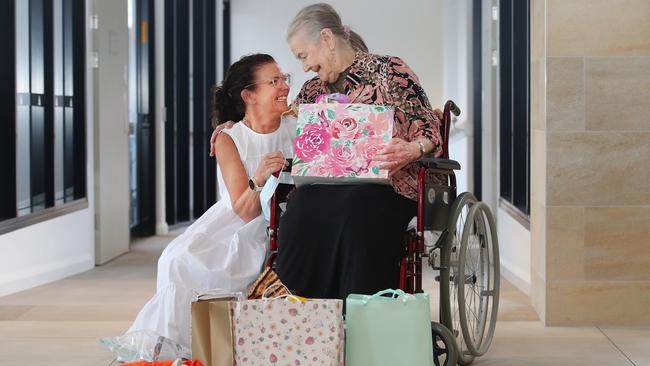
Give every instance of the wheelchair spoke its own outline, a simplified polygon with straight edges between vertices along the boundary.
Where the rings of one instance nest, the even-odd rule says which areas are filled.
[[[470,306],[468,307],[467,308],[472,315],[477,318],[478,317],[474,309],[475,308],[474,305],[475,297],[470,295]]]

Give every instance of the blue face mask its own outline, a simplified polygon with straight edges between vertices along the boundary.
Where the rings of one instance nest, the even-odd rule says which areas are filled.
[[[273,174],[267,180],[263,187],[262,191],[260,193],[260,202],[263,214],[266,220],[270,222],[271,206],[271,201],[276,189],[280,182],[280,179],[275,177]],[[281,171],[280,176],[284,173]]]

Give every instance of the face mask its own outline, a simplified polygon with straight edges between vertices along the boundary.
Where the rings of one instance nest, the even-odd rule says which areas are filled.
[[[267,180],[263,187],[262,191],[260,193],[260,202],[263,214],[266,220],[270,222],[271,206],[271,201],[275,191],[281,180],[273,175],[271,175]],[[282,176],[283,172],[279,175]]]

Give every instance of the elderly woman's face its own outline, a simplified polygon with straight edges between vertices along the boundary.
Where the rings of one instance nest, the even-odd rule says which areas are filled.
[[[321,36],[316,42],[306,36],[301,31],[290,38],[288,42],[292,52],[301,63],[305,72],[310,71],[316,72],[321,80],[332,83],[336,81],[339,75],[339,71],[337,71],[334,62],[334,52]]]

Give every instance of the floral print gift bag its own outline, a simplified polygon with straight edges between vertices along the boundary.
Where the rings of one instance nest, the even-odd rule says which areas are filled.
[[[388,170],[379,168],[380,162],[373,161],[374,156],[388,144],[393,134],[394,111],[388,106],[340,103],[318,103],[299,105],[296,137],[294,144],[294,158],[292,164],[292,177],[297,185],[316,183],[379,183],[388,184]]]
[[[315,365],[343,366],[344,361],[344,333],[342,311],[342,300],[318,299],[305,300],[291,295],[282,298],[240,301],[231,303],[233,314],[233,330],[236,365],[280,365],[284,366]]]

